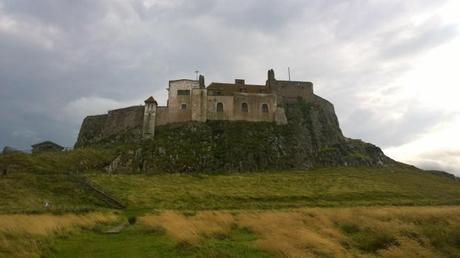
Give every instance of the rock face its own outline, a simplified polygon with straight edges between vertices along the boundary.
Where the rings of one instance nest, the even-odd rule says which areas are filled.
[[[2,154],[5,155],[15,153],[22,152],[14,148],[9,146],[5,146],[3,149]]]
[[[230,171],[302,168],[320,166],[382,166],[396,164],[393,160],[384,155],[380,148],[362,141],[349,139],[343,136],[332,104],[315,95],[313,101],[307,102],[302,100],[285,105],[288,124],[284,125],[278,125],[268,122],[255,122],[221,121],[193,122],[170,124],[157,127],[155,138],[142,141],[134,133],[130,134],[128,130],[122,134],[115,134],[110,137],[93,139],[79,146],[90,146],[96,144],[100,146],[112,147],[118,144],[129,144],[119,154],[116,161],[117,169],[175,172]]]

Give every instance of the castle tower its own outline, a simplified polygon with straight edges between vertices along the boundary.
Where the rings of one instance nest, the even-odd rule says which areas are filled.
[[[193,121],[206,122],[207,118],[207,91],[205,85],[205,78],[203,75],[199,75],[199,81],[198,79],[199,87],[200,88],[193,88],[192,91],[192,96],[191,100],[192,106],[192,113],[191,120]]]
[[[143,138],[145,139],[154,138],[155,128],[156,112],[158,104],[152,96],[150,96],[147,100],[143,101],[145,102],[144,112],[143,127]]]
[[[266,85],[267,88],[268,86],[269,91],[271,91],[276,82],[274,71],[275,70],[272,69],[268,70]]]

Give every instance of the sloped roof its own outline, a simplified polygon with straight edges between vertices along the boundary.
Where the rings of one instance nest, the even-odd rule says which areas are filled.
[[[64,147],[57,144],[51,141],[45,141],[38,143],[37,143],[30,146],[34,148],[42,145],[53,145],[59,148],[65,149],[64,148]]]
[[[143,101],[146,103],[153,103],[157,104],[156,100],[152,97],[154,96],[150,96],[147,100]]]

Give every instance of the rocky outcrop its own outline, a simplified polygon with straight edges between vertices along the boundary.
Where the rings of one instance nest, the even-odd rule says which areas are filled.
[[[386,166],[396,164],[393,160],[384,155],[381,149],[371,144],[346,138],[342,135],[333,105],[320,97],[316,97],[311,102],[300,101],[285,105],[288,122],[285,126],[267,122],[242,122],[218,121],[178,123],[159,126],[154,139],[144,141],[132,144],[120,153],[109,170],[131,171],[136,170],[177,172],[226,171],[237,171],[279,169],[303,169],[318,166]]]
[[[18,150],[14,148],[9,146],[5,146],[2,151],[1,154],[5,155],[10,154],[21,152],[21,151]]]

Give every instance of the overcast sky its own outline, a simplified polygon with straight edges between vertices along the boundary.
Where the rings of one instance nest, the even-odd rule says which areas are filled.
[[[460,1],[428,0],[335,1],[313,0],[227,0],[77,0],[0,0],[0,147],[7,145],[23,149],[42,140],[51,140],[66,146],[73,146],[81,123],[85,115],[104,113],[109,109],[142,103],[151,94],[165,104],[167,83],[169,79],[187,78],[194,79],[196,69],[206,76],[206,81],[232,81],[236,78],[243,78],[250,83],[265,83],[267,69],[274,68],[277,79],[287,79],[287,66],[291,67],[292,79],[313,81],[317,94],[333,102],[345,136],[362,139],[380,146],[392,158],[426,168],[444,169],[460,175]]]

